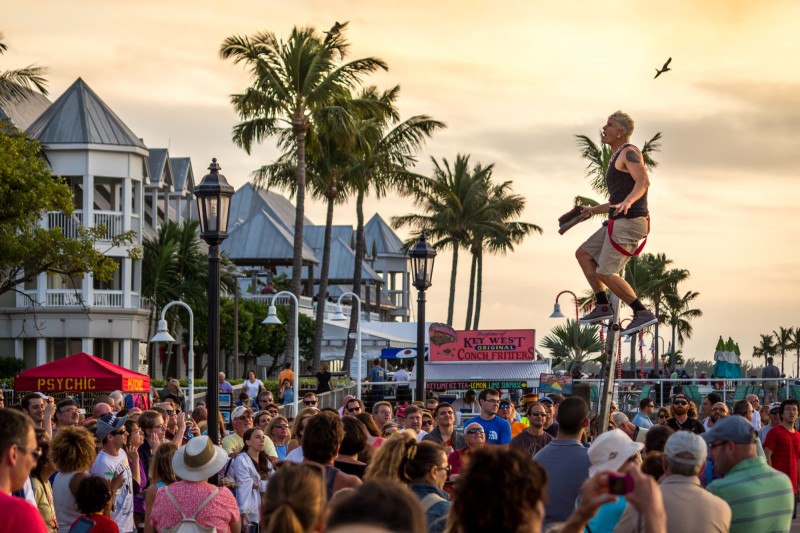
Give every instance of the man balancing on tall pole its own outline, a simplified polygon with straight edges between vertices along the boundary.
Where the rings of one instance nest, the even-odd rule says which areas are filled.
[[[656,315],[644,307],[631,287],[618,273],[630,258],[640,253],[649,232],[649,219],[647,197],[649,181],[642,154],[639,149],[628,143],[635,127],[633,119],[625,113],[618,111],[609,117],[602,129],[602,141],[614,151],[606,174],[609,202],[593,207],[583,207],[582,213],[588,215],[609,213],[609,221],[576,250],[576,257],[595,296],[596,304],[593,310],[578,321],[583,325],[614,319],[614,312],[605,292],[607,288],[634,311],[634,318],[620,334],[629,335],[658,322]]]

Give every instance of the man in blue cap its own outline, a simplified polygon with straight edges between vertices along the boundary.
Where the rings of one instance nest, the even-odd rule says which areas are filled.
[[[718,420],[709,431],[701,435],[709,445],[709,455],[713,458],[715,471],[726,476],[713,482],[706,488],[713,494],[723,499],[730,505],[732,513],[731,533],[751,533],[755,531],[790,531],[794,507],[794,495],[791,481],[786,475],[770,467],[763,457],[758,456],[756,450],[757,430],[742,416],[730,416]]]

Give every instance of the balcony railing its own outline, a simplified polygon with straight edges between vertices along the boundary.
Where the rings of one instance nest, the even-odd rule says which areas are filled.
[[[82,210],[76,210],[70,215],[65,215],[64,213],[55,211],[47,213],[46,222],[48,228],[61,228],[66,236],[70,238],[78,237],[79,229],[83,224],[84,219]],[[102,211],[98,210],[94,212],[93,222],[95,227],[103,225],[106,231],[100,236],[101,240],[110,240],[123,232],[123,213],[120,211]],[[138,217],[132,219],[132,229],[137,229],[140,223]]]
[[[45,301],[44,305],[50,307],[80,307],[83,303],[82,296],[78,289],[48,289],[45,293]]]
[[[93,290],[93,305],[96,306],[101,307],[122,308],[124,300],[124,292],[121,290]]]
[[[270,294],[242,294],[240,298],[256,301],[265,305],[272,305],[274,296]],[[313,309],[313,302],[311,298],[306,296],[300,296],[298,300],[300,308]],[[290,297],[282,296],[274,300],[276,305],[289,305],[291,300]]]

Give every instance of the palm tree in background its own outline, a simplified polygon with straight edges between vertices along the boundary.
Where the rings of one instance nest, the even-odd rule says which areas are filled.
[[[759,345],[753,347],[753,357],[761,357],[765,359],[768,357],[774,357],[778,352],[778,347],[772,334],[761,334],[760,337],[761,337]]]
[[[233,141],[249,154],[253,145],[269,137],[277,137],[280,148],[287,150],[294,148],[296,153],[295,216],[291,290],[298,298],[301,294],[303,233],[306,179],[306,145],[309,132],[314,126],[313,117],[328,114],[334,119],[342,113],[334,104],[335,99],[347,97],[366,75],[380,69],[387,70],[387,64],[379,59],[370,57],[342,63],[350,46],[344,38],[346,23],[339,25],[339,31],[324,35],[309,27],[293,29],[287,41],[280,40],[272,32],[259,32],[252,36],[232,36],[225,39],[220,51],[222,57],[245,65],[251,74],[251,85],[242,93],[232,95],[231,100],[234,108],[242,122],[233,128]],[[287,335],[286,353],[293,353],[293,336]],[[294,329],[295,312],[289,312],[288,331]],[[347,121],[342,119],[343,128]]]
[[[781,372],[785,373],[784,367],[785,365],[785,354],[793,348],[792,343],[792,328],[779,327],[778,331],[773,331],[773,336],[775,340],[777,352],[781,357]]]
[[[500,184],[491,184],[487,196],[490,209],[485,212],[488,217],[498,223],[499,227],[477,227],[472,235],[468,246],[472,257],[470,273],[469,291],[465,329],[478,329],[479,325],[482,296],[483,264],[483,254],[485,250],[492,254],[503,254],[514,250],[514,246],[521,243],[524,238],[534,232],[541,234],[543,230],[538,225],[514,220],[523,212],[526,201],[523,196],[512,193],[512,181],[507,181]],[[474,305],[474,323],[472,317]]]
[[[671,340],[672,352],[676,352],[676,348],[678,345],[682,347],[685,341],[692,337],[693,329],[691,320],[702,316],[702,311],[691,307],[694,300],[699,296],[699,292],[688,291],[681,296],[677,290],[677,285],[675,292],[670,292],[664,295],[663,301],[665,314],[665,321],[671,328]]]
[[[590,362],[601,362],[604,343],[600,341],[598,325],[579,325],[575,320],[567,319],[565,324],[558,325],[552,329],[550,334],[542,341],[542,345],[550,351],[555,365],[565,365],[566,370],[575,377],[581,377],[583,365]]]
[[[687,269],[668,268],[673,262],[662,253],[654,254],[644,253],[631,259],[625,266],[625,279],[640,299],[648,301],[653,305],[654,311],[659,320],[654,327],[654,337],[658,337],[659,323],[666,323],[666,317],[661,314],[661,309],[666,295],[676,292],[677,285],[688,278],[690,274]],[[670,357],[670,365],[674,368],[674,344]],[[655,358],[658,362],[658,343],[655,343]]]
[[[358,128],[363,131],[368,148],[354,154],[358,159],[345,178],[348,188],[355,192],[357,221],[355,244],[355,255],[352,292],[361,295],[362,267],[366,252],[364,232],[364,200],[371,192],[378,198],[384,197],[390,189],[406,196],[414,191],[410,185],[425,177],[415,173],[412,169],[416,163],[416,153],[436,130],[446,127],[444,123],[437,121],[426,115],[415,115],[401,122],[395,105],[400,89],[398,85],[383,92],[372,86],[364,89],[360,98],[374,99],[382,103],[388,111],[377,115],[368,112],[356,113],[356,119],[366,123]],[[353,298],[349,332],[356,333],[359,314],[358,303]],[[349,336],[345,351],[344,368],[348,368],[355,349],[355,340]]]
[[[46,88],[46,79],[44,78],[47,68],[31,65],[23,68],[11,70],[7,70],[0,72],[0,102],[10,102],[27,97],[34,89],[46,96],[48,92]],[[0,55],[3,55],[7,50],[7,45],[3,42],[5,37],[0,31]]]
[[[423,231],[429,235],[435,249],[451,249],[453,252],[447,322],[452,326],[458,265],[459,250],[467,246],[474,232],[483,232],[502,231],[502,224],[486,215],[492,211],[488,198],[489,184],[493,165],[484,166],[479,163],[472,168],[469,163],[469,155],[458,154],[453,165],[443,158],[441,163],[433,157],[434,169],[432,177],[421,179],[414,186],[414,206],[419,208],[420,212],[392,218],[392,223],[395,229],[410,225],[416,231]],[[416,239],[410,239],[407,245],[411,246]]]
[[[791,349],[796,350],[796,376],[800,376],[800,327],[793,327],[795,328],[790,328],[791,332]]]

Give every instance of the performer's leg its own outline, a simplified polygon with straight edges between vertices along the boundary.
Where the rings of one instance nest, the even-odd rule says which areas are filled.
[[[628,305],[638,298],[637,297],[631,286],[619,275],[608,275],[596,273],[596,276],[600,282],[609,288],[609,290]]]
[[[597,273],[597,264],[593,257],[587,251],[582,248],[578,248],[576,251],[576,258],[591,288],[593,293],[598,293],[606,289],[605,285],[599,280]]]

